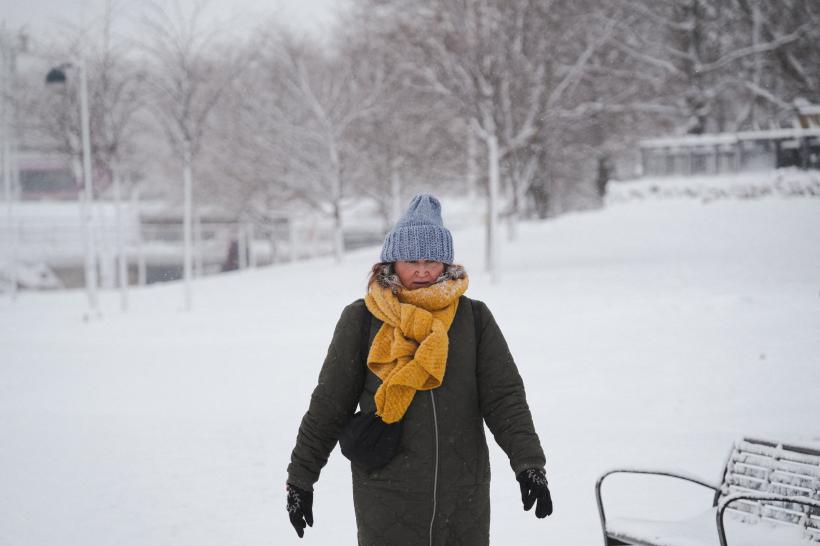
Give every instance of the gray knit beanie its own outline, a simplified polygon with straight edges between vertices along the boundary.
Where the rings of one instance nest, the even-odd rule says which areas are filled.
[[[398,221],[395,227],[386,236],[381,253],[381,262],[409,261],[426,259],[451,264],[454,256],[453,250],[452,235],[443,225],[440,202],[432,194],[419,194],[412,199],[408,209]]]

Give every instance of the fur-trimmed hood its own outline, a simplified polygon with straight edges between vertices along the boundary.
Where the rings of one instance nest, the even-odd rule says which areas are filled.
[[[382,288],[390,288],[394,294],[401,288],[403,288],[398,276],[395,272],[393,263],[384,263],[379,268],[374,279]],[[435,283],[439,283],[448,280],[460,279],[467,276],[465,268],[461,265],[457,264],[447,264],[444,273],[436,279]]]

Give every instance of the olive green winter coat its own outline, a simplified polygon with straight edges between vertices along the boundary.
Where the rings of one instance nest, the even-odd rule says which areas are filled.
[[[418,392],[404,417],[404,431],[398,455],[385,467],[369,473],[352,463],[353,491],[359,544],[367,546],[456,545],[480,546],[489,542],[490,505],[489,500],[490,467],[483,423],[487,424],[496,441],[507,454],[515,474],[527,468],[543,467],[546,461],[527,405],[523,384],[502,333],[486,305],[462,296],[449,333],[449,351],[444,382],[438,389]],[[364,410],[375,410],[373,395],[381,382],[365,365],[368,347],[382,323],[372,316],[361,299],[345,307],[337,325],[308,410],[301,423],[288,470],[288,483],[311,491],[346,422],[359,405]]]

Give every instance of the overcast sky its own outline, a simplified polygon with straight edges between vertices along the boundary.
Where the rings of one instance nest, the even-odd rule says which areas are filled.
[[[319,34],[335,21],[335,13],[340,4],[340,0],[211,0],[206,2],[206,13],[211,17],[220,21],[229,21],[232,28],[240,32],[253,27],[268,18],[275,17],[288,22],[294,29]],[[0,21],[4,21],[7,27],[18,28],[24,25],[30,34],[47,33],[63,18],[75,23],[89,25],[102,13],[106,0],[0,0]],[[113,0],[116,10],[123,16],[123,20],[138,14],[145,0]],[[200,0],[179,0],[187,12]],[[171,5],[174,0],[159,0],[164,4]]]

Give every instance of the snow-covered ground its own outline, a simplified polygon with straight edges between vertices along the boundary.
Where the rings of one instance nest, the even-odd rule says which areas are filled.
[[[588,545],[602,542],[593,493],[596,476],[612,466],[672,467],[716,480],[732,440],[745,435],[810,442],[820,441],[820,199],[772,196],[755,200],[636,200],[543,223],[522,224],[518,241],[504,245],[502,283],[492,286],[482,271],[481,229],[468,227],[455,233],[457,259],[473,273],[468,295],[486,301],[504,330],[523,375],[537,428],[548,456],[548,471],[556,508],[554,516],[542,521],[521,510],[518,487],[502,453],[492,444],[492,542],[503,545]],[[83,291],[20,295],[18,302],[0,301],[0,544],[10,546],[355,544],[355,527],[347,462],[336,450],[315,491],[315,527],[299,542],[283,510],[285,470],[296,432],[341,307],[363,294],[366,273],[378,252],[373,248],[349,254],[341,266],[322,260],[207,278],[195,284],[195,311],[182,313],[182,287],[174,282],[131,292],[131,312],[119,313],[116,293],[104,294],[104,319],[83,324]],[[614,477],[606,492],[612,514],[677,512],[685,517],[710,504],[709,495],[661,482]]]
[[[607,202],[613,204],[638,200],[693,198],[705,203],[726,199],[757,199],[770,196],[791,197],[820,197],[820,172],[793,168],[774,170],[766,170],[742,173],[715,175],[646,177],[639,179],[612,183],[608,185]]]

